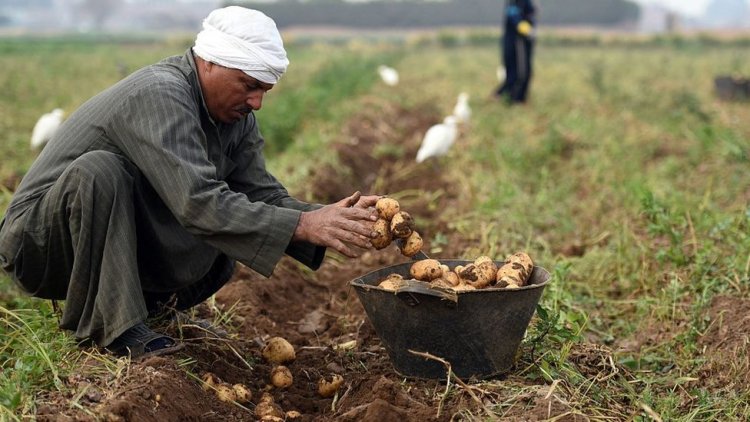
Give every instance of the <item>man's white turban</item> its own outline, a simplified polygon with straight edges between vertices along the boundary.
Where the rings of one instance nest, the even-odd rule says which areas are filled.
[[[276,84],[286,70],[289,63],[281,37],[274,21],[261,12],[237,6],[230,6],[212,11],[203,22],[203,30],[198,33],[193,50],[202,59],[227,67],[241,70],[250,76],[264,83]]]

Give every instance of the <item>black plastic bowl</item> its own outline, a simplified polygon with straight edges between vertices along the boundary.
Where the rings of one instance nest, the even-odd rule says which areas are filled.
[[[423,283],[412,283],[396,291],[382,289],[376,285],[389,274],[397,273],[408,279],[411,263],[403,263],[374,271],[351,281],[369,318],[388,353],[396,371],[406,377],[437,379],[446,379],[447,373],[445,365],[434,359],[412,353],[422,352],[450,362],[452,370],[459,377],[485,379],[507,372],[513,365],[518,348],[550,276],[544,268],[535,266],[529,279],[529,285],[516,289],[497,289],[493,288],[455,293],[451,290],[426,288]],[[440,259],[441,263],[453,268],[458,265],[466,265],[473,261]]]

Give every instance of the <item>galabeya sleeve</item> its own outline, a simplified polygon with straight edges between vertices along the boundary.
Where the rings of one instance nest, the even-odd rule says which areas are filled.
[[[287,248],[299,220],[300,211],[255,200],[244,193],[231,190],[226,182],[217,178],[217,169],[209,158],[206,135],[201,127],[199,107],[191,93],[189,85],[178,78],[156,77],[150,81],[132,89],[122,101],[120,111],[110,126],[109,137],[140,170],[181,225],[189,232],[265,276],[269,276]]]

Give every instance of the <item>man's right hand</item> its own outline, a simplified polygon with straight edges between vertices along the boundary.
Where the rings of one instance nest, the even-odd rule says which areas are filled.
[[[364,250],[372,248],[370,240],[377,235],[373,231],[373,226],[377,218],[377,213],[373,206],[378,196],[362,196],[358,191],[354,194],[335,203],[328,205],[316,210],[302,213],[297,227],[291,241],[306,241],[320,246],[331,247],[346,256],[352,258],[359,256]]]

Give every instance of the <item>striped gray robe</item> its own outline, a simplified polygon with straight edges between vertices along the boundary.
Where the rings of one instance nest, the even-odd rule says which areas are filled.
[[[78,338],[90,338],[100,345],[107,345],[130,326],[145,319],[148,313],[143,294],[181,291],[222,273],[223,280],[208,280],[221,287],[236,259],[267,277],[285,252],[316,270],[323,258],[326,249],[305,243],[290,243],[301,212],[319,207],[293,199],[279,182],[267,172],[262,151],[264,143],[254,113],[234,125],[215,122],[209,117],[203,98],[191,49],[182,56],[171,57],[138,71],[87,101],[65,121],[24,177],[0,225],[0,265],[26,291],[36,297],[65,300],[61,327],[73,330]]]

